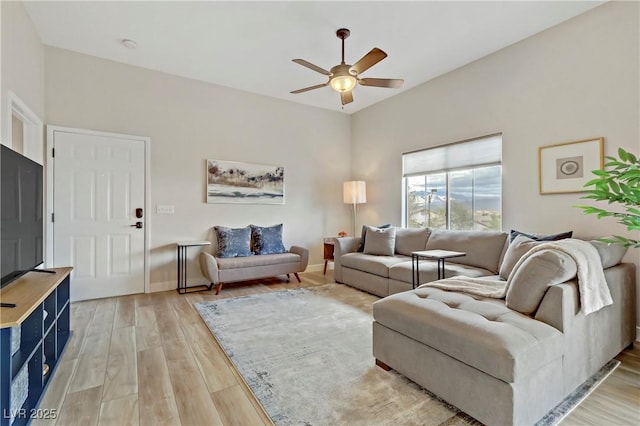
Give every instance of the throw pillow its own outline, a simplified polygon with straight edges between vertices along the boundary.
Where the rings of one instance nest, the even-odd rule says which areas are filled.
[[[411,256],[412,252],[425,250],[426,244],[429,237],[430,231],[428,228],[396,228],[395,248],[395,252],[402,255]]]
[[[609,268],[618,264],[622,261],[623,256],[627,253],[628,247],[626,247],[621,244],[612,244],[596,240],[591,240],[593,241],[589,241],[597,250],[600,256],[602,263],[603,269]]]
[[[383,255],[390,256],[394,256],[396,229],[393,227],[380,229],[371,227],[371,228],[367,230],[367,236],[364,249],[364,254]]]
[[[540,250],[526,259],[513,274],[509,281],[509,285],[506,295],[506,306],[524,314],[531,314],[536,311],[548,287],[554,285],[562,283],[575,277],[577,272],[577,267],[574,260],[568,255],[556,250]]]
[[[523,255],[529,251],[533,247],[543,242],[537,241],[523,235],[517,235],[515,239],[510,243],[505,253],[500,267],[499,274],[502,279],[507,280],[512,272],[513,268]]]
[[[270,254],[285,253],[287,251],[282,242],[282,235],[283,223],[269,227],[265,227],[250,225],[251,229],[252,250],[254,254],[259,255]]]
[[[220,226],[215,226],[214,228],[216,235],[216,257],[225,258],[251,256],[252,254],[250,249],[251,229],[250,227],[240,228],[231,228]]]
[[[357,250],[359,252],[363,252],[364,250],[364,246],[366,239],[366,233],[368,228],[386,229],[387,228],[391,227],[391,224],[383,224],[385,225],[378,226],[376,227],[368,225],[363,225],[361,233],[361,237],[360,244]]]
[[[556,234],[547,235],[539,234],[530,234],[515,230],[511,230],[509,237],[509,242],[512,242],[519,235],[523,235],[531,239],[538,241],[555,241],[568,238],[572,238],[573,231],[568,231]]]

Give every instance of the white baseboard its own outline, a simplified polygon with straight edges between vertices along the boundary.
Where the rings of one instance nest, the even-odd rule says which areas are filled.
[[[174,279],[173,281],[159,282],[151,282],[149,285],[149,293],[159,292],[171,290],[175,290],[177,286],[176,287],[176,282]]]
[[[640,326],[637,326],[636,329],[636,338],[635,340],[639,342],[640,342]]]
[[[318,264],[308,265],[305,271],[306,272],[314,272],[323,271],[324,267],[324,263],[320,263],[322,264]],[[328,264],[328,268],[329,270],[329,266]]]

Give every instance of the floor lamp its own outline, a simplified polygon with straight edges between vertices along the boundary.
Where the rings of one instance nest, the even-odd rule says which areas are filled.
[[[345,204],[353,204],[353,231],[352,235],[355,236],[356,234],[357,205],[360,204],[366,203],[366,185],[365,181],[350,181],[344,182],[343,189],[343,200]]]

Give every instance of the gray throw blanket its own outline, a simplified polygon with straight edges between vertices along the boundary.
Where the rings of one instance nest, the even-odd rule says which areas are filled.
[[[516,263],[509,277],[513,277],[518,269],[533,254],[543,250],[555,250],[567,254],[575,261],[577,268],[577,278],[580,297],[581,309],[586,315],[613,303],[605,278],[600,257],[596,249],[588,242],[576,239],[565,239],[563,240],[542,243],[533,247]],[[424,284],[419,287],[434,287],[446,290],[463,292],[483,297],[500,299],[505,298],[510,282],[498,280],[494,278],[472,278],[461,276],[457,276]]]

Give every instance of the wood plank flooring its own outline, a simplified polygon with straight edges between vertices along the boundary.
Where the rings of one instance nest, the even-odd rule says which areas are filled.
[[[196,302],[303,287],[322,285],[333,281],[331,271],[325,277],[320,271],[301,274],[302,284],[293,279],[289,283],[276,278],[225,287],[218,297],[212,291],[180,295],[173,291],[78,302],[71,305],[72,337],[40,405],[44,409],[57,409],[56,420],[34,420],[33,425],[229,425],[248,426],[273,424],[232,366],[192,305]],[[623,364],[575,410],[563,421],[561,425],[640,425],[640,343],[626,350],[617,357]]]

